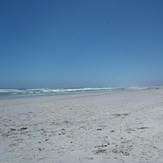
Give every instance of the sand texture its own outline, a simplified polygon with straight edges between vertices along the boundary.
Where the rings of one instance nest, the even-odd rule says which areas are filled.
[[[92,93],[69,95],[63,95],[44,97],[35,97],[16,99],[0,100],[0,163],[26,163],[31,162],[76,163],[113,162],[131,162],[135,163],[144,162],[158,163],[163,161],[163,89],[149,89],[151,90],[128,91]]]

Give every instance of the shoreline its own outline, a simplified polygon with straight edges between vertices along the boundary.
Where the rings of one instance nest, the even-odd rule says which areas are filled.
[[[64,89],[52,89],[48,88],[32,89],[0,89],[0,100],[6,99],[19,98],[33,97],[49,96],[65,95],[82,94],[92,93],[109,92],[126,91],[136,91],[141,90],[154,89],[151,87],[152,88],[148,87],[107,87],[105,88],[88,88]]]

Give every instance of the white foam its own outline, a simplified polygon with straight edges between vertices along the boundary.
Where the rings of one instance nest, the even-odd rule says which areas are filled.
[[[47,88],[31,89],[0,89],[0,96],[6,96],[4,95],[8,96],[13,95],[18,96],[35,95],[50,95],[57,94],[70,93],[83,92],[100,91],[108,91],[125,90],[140,90],[147,89],[147,87],[130,87],[126,88],[122,87],[105,87],[101,88],[99,87],[95,88],[97,87],[91,88],[92,87],[88,87],[84,88],[78,88],[72,89],[74,88],[70,89],[71,88],[67,89],[51,89]]]

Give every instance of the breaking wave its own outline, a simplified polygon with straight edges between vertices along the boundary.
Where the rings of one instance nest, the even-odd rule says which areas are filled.
[[[49,95],[66,94],[70,93],[85,92],[106,91],[110,91],[127,90],[137,90],[148,89],[145,87],[131,87],[127,88],[119,87],[106,87],[104,88],[86,88],[70,89],[51,89],[47,88],[35,89],[0,89],[0,97],[9,97],[20,96],[24,96],[41,95]]]

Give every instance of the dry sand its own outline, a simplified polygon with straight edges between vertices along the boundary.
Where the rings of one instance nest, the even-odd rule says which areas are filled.
[[[107,92],[67,95],[62,95],[46,97],[41,97],[16,99],[0,100],[0,163],[26,163],[30,162],[77,163],[111,162],[163,162],[163,89],[151,89],[149,90],[111,92]]]

